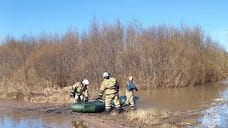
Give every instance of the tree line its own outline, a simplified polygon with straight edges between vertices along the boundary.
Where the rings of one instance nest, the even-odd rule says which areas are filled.
[[[93,87],[98,87],[102,80],[102,73],[107,71],[119,81],[121,86],[125,84],[131,74],[134,77],[138,87],[152,88],[169,87],[182,87],[192,85],[197,85],[222,80],[228,76],[228,53],[207,35],[205,34],[200,26],[190,27],[186,25],[180,25],[180,27],[176,27],[169,25],[161,25],[146,27],[141,27],[143,26],[135,21],[127,25],[123,25],[119,20],[114,23],[104,23],[100,24],[94,20],[87,31],[79,32],[73,28],[68,30],[65,34],[61,35],[49,33],[45,33],[38,36],[26,35],[18,39],[11,37],[5,38],[0,45],[0,73],[1,85],[5,86],[9,86],[9,82],[13,84],[30,87],[64,87],[86,78],[93,84]]]

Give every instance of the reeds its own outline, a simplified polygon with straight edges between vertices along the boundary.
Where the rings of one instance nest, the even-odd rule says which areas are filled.
[[[0,46],[0,79],[6,81],[1,83],[2,87],[15,83],[31,88],[38,87],[64,87],[72,84],[85,78],[89,79],[91,84],[96,88],[100,85],[102,78],[102,73],[106,71],[110,72],[112,76],[117,78],[121,87],[125,84],[129,75],[135,76],[135,82],[138,87],[152,88],[165,87],[180,87],[201,84],[209,82],[221,80],[228,76],[228,56],[227,52],[205,34],[199,26],[194,27],[182,26],[180,28],[166,25],[153,26],[144,28],[139,24],[134,22],[126,26],[119,21],[113,24],[99,24],[93,21],[88,31],[80,33],[71,29],[63,35],[45,34],[41,36],[25,36],[19,40],[12,37],[5,39]]]

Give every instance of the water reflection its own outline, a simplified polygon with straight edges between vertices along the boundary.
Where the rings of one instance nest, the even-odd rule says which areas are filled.
[[[44,113],[42,114],[34,112],[23,112],[11,110],[2,109],[1,107],[0,112],[0,128],[68,128],[72,127],[72,122],[71,124],[72,119],[69,117],[58,114],[52,114],[48,113],[46,114]]]
[[[205,111],[203,111],[204,116],[203,116],[201,120],[202,120],[202,124],[204,127],[213,128],[220,125],[221,124],[221,120],[219,112],[220,111],[219,107],[214,107],[212,108],[211,108]]]
[[[0,128],[94,128],[93,126],[81,120],[73,118],[73,119],[69,116],[65,116],[61,114],[42,113],[36,112],[25,112],[12,110],[8,110],[3,108],[0,108]]]
[[[147,108],[166,109],[172,111],[180,111],[191,112],[195,111],[202,116],[197,116],[195,120],[199,120],[199,126],[197,127],[213,128],[218,127],[227,127],[228,125],[228,81],[224,82],[216,83],[206,85],[189,87],[184,88],[168,89],[141,90],[136,94],[140,97],[140,99],[137,105],[139,109],[140,108],[147,109]]]
[[[88,123],[85,122],[80,120],[72,120],[72,128],[89,128],[89,127]]]
[[[221,98],[216,98],[219,99],[216,103],[212,102],[213,104],[211,105],[214,105],[210,108],[204,111],[202,111],[203,116],[200,118],[200,122],[201,120],[203,126],[206,127],[210,128],[221,127],[227,127],[228,125],[228,89],[226,89],[220,94],[222,94]]]

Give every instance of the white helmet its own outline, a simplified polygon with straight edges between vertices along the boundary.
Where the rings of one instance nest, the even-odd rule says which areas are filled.
[[[86,79],[85,78],[82,82],[83,85],[89,85],[89,81]]]
[[[108,78],[110,76],[108,72],[104,72],[103,75],[104,78]]]
[[[130,75],[129,80],[132,81],[133,79],[132,75],[131,77]]]

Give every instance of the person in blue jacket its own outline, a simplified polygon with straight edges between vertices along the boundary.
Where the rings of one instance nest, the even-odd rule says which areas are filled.
[[[133,91],[135,90],[138,91],[138,90],[134,84],[133,81],[133,77],[131,76],[130,75],[129,80],[126,85],[126,96],[127,98],[125,103],[124,106],[126,106],[130,105],[131,109],[134,110],[135,110],[135,103],[133,95]]]

